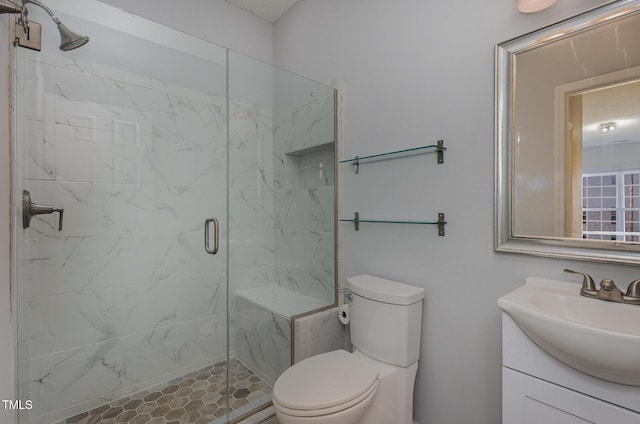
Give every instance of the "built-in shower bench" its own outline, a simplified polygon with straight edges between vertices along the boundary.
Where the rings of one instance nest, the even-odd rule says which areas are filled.
[[[325,307],[327,303],[322,301],[275,284],[237,291],[236,296],[244,299],[264,309],[279,315],[287,319],[300,314]]]
[[[235,292],[233,319],[235,334],[235,353],[238,358],[269,384],[273,384],[279,375],[291,365],[291,318],[297,315],[325,307],[327,303],[311,297],[277,285],[268,285],[260,287],[241,290]]]

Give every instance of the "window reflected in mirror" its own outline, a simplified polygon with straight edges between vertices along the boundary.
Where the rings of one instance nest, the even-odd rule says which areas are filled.
[[[633,15],[606,26],[598,26],[567,38],[560,38],[516,55],[515,102],[514,113],[515,131],[513,191],[514,211],[513,234],[517,236],[556,237],[595,240],[638,241],[637,215],[638,203],[631,192],[624,197],[624,183],[584,186],[584,181],[591,181],[597,177],[621,179],[640,171],[640,42],[640,16]]]

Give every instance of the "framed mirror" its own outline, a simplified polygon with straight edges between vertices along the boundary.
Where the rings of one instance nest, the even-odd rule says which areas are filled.
[[[640,0],[622,0],[593,9],[574,17],[500,44],[496,48],[496,190],[495,251],[521,253],[550,257],[633,264],[640,263]]]

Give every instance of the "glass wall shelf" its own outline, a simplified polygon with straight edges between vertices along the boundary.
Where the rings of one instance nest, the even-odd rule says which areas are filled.
[[[445,220],[445,213],[438,213],[438,221],[410,221],[388,220],[370,220],[360,219],[359,212],[355,212],[354,219],[341,219],[338,221],[345,222],[353,222],[355,227],[355,231],[359,231],[359,223],[379,223],[402,224],[427,225],[438,225],[438,236],[445,236],[445,231],[444,227],[447,223]]]
[[[440,164],[444,163],[444,153],[445,149],[443,140],[438,140],[436,145],[430,145],[406,149],[384,153],[366,156],[356,156],[352,159],[342,160],[338,162],[343,163],[350,163],[354,165],[356,174],[359,174],[359,166],[361,163],[374,162],[384,160],[400,158],[410,156],[427,153],[434,151],[437,153],[437,163]]]

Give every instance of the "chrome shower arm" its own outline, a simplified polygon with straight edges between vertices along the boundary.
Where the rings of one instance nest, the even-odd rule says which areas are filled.
[[[23,7],[30,3],[31,3],[45,10],[56,24],[60,24],[61,22],[60,20],[50,8],[38,0],[23,0]]]

